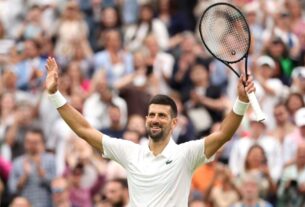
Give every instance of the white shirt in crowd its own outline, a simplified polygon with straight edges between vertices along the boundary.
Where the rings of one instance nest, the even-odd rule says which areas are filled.
[[[87,98],[84,104],[83,111],[83,113],[86,119],[93,127],[97,129],[101,129],[106,128],[110,126],[110,120],[107,109],[108,105],[102,101],[99,94],[97,93],[93,93],[92,95]],[[114,95],[112,101],[120,110],[121,116],[120,120],[120,124],[121,126],[125,126],[127,122],[127,105],[124,99],[123,99],[118,96]]]
[[[163,206],[170,207],[186,207],[188,203],[188,199],[190,188],[192,175],[195,170],[200,164],[210,162],[213,158],[207,159],[204,155],[204,140],[191,141],[178,145],[171,139],[160,155],[154,156],[147,145],[143,146],[126,140],[111,138],[103,134],[103,141],[104,157],[116,161],[126,169],[129,189],[130,202],[130,206],[134,207],[138,206],[145,207]]]
[[[267,158],[268,166],[272,178],[276,181],[280,178],[282,171],[283,162],[282,157],[282,152],[280,143],[274,138],[269,136],[262,136],[257,140],[247,137],[242,138],[236,141],[233,146],[229,159],[229,167],[233,174],[236,175],[242,174],[244,172],[245,160],[250,147],[256,144],[260,145],[264,150],[266,154]]]

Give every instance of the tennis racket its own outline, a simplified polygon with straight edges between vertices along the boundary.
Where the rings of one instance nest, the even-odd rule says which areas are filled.
[[[230,4],[226,3],[216,3],[209,6],[203,13],[200,19],[199,26],[199,30],[201,39],[207,50],[217,59],[222,62],[226,65],[240,78],[240,74],[229,64],[237,63],[243,59],[245,59],[245,67],[246,80],[248,77],[248,73],[247,64],[249,48],[250,48],[251,37],[249,28],[245,18],[241,12],[237,8]],[[256,120],[260,122],[266,119],[265,115],[262,111],[259,104],[254,92],[252,92],[247,94],[251,105],[254,111],[256,118]]]

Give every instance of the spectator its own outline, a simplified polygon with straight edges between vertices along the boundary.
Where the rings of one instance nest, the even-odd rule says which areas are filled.
[[[280,144],[275,138],[267,134],[265,122],[257,122],[254,117],[254,114],[250,114],[250,128],[249,135],[241,138],[235,142],[234,142],[232,150],[229,159],[229,166],[234,176],[242,174],[246,156],[250,148],[255,144],[259,144],[263,148],[266,153],[266,155],[268,162],[268,167],[272,178],[274,182],[277,182],[280,177],[282,170],[283,163],[282,152]]]
[[[51,187],[53,206],[56,207],[76,207],[79,205],[73,205],[70,200],[69,197],[69,188],[68,183],[66,179],[62,177],[58,177],[54,179],[53,179],[51,183]]]
[[[88,28],[86,23],[80,10],[77,1],[67,1],[65,9],[62,13],[58,25],[59,23],[56,33],[58,39],[55,46],[55,54],[59,57],[66,59],[70,59],[73,54],[75,53],[75,49],[74,45],[84,41],[89,45],[87,38],[88,32]]]
[[[209,73],[208,68],[201,64],[196,63],[192,68],[191,67],[190,76],[192,83],[192,88],[189,89],[190,99],[186,104],[188,115],[195,126],[196,132],[196,137],[200,137],[206,135],[212,127],[212,122],[217,122],[221,120],[226,109],[227,101],[226,97],[222,93],[220,87],[215,86],[210,83],[209,78]],[[204,117],[205,122],[200,121],[198,120]]]
[[[118,96],[109,84],[109,79],[107,79],[107,75],[105,71],[101,70],[94,75],[92,85],[94,92],[85,100],[84,105],[83,111],[84,115],[91,124],[98,129],[110,127],[110,118],[107,109],[112,103],[118,107],[119,107],[121,113],[120,126],[125,127],[127,120],[127,106],[125,100]]]
[[[278,103],[281,99],[285,97],[285,93],[286,89],[280,80],[276,78],[273,78],[274,71],[276,66],[274,61],[271,57],[267,56],[261,56],[256,60],[257,72],[255,77],[257,81],[256,87],[257,85],[257,94],[260,94],[260,100],[262,109],[266,114],[268,118],[268,122],[266,122],[267,127],[269,130],[273,130],[275,126],[275,121],[273,115],[273,109],[276,103]]]
[[[133,72],[134,69],[132,55],[127,51],[123,50],[122,45],[121,38],[118,30],[109,30],[106,35],[106,48],[102,51],[95,54],[94,59],[94,63],[95,71],[101,70],[105,71],[108,80],[110,85],[112,86],[119,82],[121,78]]]
[[[272,205],[264,200],[260,198],[259,193],[259,181],[256,176],[252,173],[246,173],[242,178],[242,182],[240,186],[240,189],[242,193],[242,198],[240,202],[235,203],[232,207],[252,206],[257,206],[272,207]]]
[[[169,94],[170,90],[168,83],[172,75],[174,64],[174,59],[172,55],[168,53],[162,52],[158,43],[159,36],[149,35],[144,39],[145,46],[147,50],[146,63],[147,61],[148,70],[152,69],[150,70],[152,71],[147,71],[148,74],[153,74],[155,79],[156,85],[160,86],[159,87],[157,91],[157,92],[165,94]]]
[[[295,158],[295,163],[291,164],[293,165],[288,166],[284,169],[280,184],[278,191],[278,201],[279,201],[278,205],[279,207],[294,206],[303,206],[305,202],[304,196],[305,192],[305,143],[303,143],[299,145],[298,144],[297,151]]]
[[[136,114],[131,116],[130,116],[128,120],[127,126],[127,130],[137,131],[139,134],[141,138],[140,139],[140,143],[142,144],[146,142],[147,140],[145,128],[145,122],[144,117]]]
[[[193,138],[196,137],[195,134],[195,130],[193,122],[190,119],[187,115],[179,93],[177,92],[172,92],[170,95],[176,103],[179,116],[179,118],[176,126],[173,132],[173,138],[177,144],[180,144],[189,141]]]
[[[296,110],[297,112],[300,108],[305,107],[305,103],[303,98],[301,94],[296,92],[294,92],[289,94],[286,100],[286,104],[289,112],[290,118],[293,122],[294,121]]]
[[[8,127],[7,128],[5,132],[5,138],[4,136],[5,141],[4,145],[2,147],[2,153],[4,157],[8,160],[12,160],[19,156],[23,154],[25,150],[24,146],[25,136],[28,129],[29,128],[34,125],[37,125],[33,115],[33,106],[28,103],[24,102],[18,104],[17,109],[14,113],[14,122]]]
[[[123,207],[127,207],[128,205],[129,200],[128,191],[128,187],[127,180],[125,179],[115,179],[107,182],[106,184],[104,193],[106,198],[112,205],[113,206]]]
[[[133,73],[127,75],[118,82],[114,87],[119,91],[119,95],[126,101],[128,109],[128,116],[133,116],[131,115],[137,114],[145,116],[147,109],[147,104],[152,94],[153,96],[159,88],[158,84],[155,80],[155,76],[152,71],[148,71],[153,67],[147,67],[145,60],[145,55],[139,51],[133,54],[134,65],[134,69],[135,69]]]
[[[132,25],[127,28],[125,33],[124,40],[125,38],[126,48],[130,51],[135,51],[139,50],[144,42],[145,38],[149,35],[152,34],[157,37],[158,37],[157,42],[161,50],[166,50],[168,48],[169,44],[169,35],[167,29],[165,25],[160,19],[156,18],[154,18],[154,13],[153,8],[151,4],[148,3],[146,4],[141,5],[139,15],[139,19],[136,25]]]
[[[120,123],[121,117],[122,115],[119,107],[113,104],[110,104],[107,109],[108,111],[110,122],[110,126],[107,128],[102,128],[101,131],[102,132],[109,136],[114,137],[120,138],[123,134],[125,129],[125,126],[121,126]]]
[[[92,45],[94,49],[95,52],[106,49],[105,48],[106,40],[106,35],[109,30],[116,30],[120,31],[120,35],[122,35],[120,17],[118,8],[108,6],[110,7],[105,7],[100,11],[100,15],[99,20],[95,22],[95,26],[93,29],[93,39],[94,45]]]
[[[282,39],[278,37],[274,37],[274,38],[270,40],[266,47],[266,51],[265,51],[268,56],[272,57],[276,64],[276,67],[273,73],[273,77],[280,79],[284,85],[290,85],[291,83],[291,76],[292,70],[295,66],[295,61],[290,57],[288,48],[285,44]]]
[[[24,22],[22,22],[20,27],[18,29],[16,38],[19,39],[37,39],[41,37],[46,31],[46,27],[45,29],[42,20],[42,8],[41,8],[37,5],[33,5],[28,11],[24,20]]]
[[[35,94],[36,91],[36,93],[41,89],[42,85],[42,81],[46,74],[46,72],[44,68],[45,60],[44,58],[40,57],[39,50],[41,46],[34,40],[28,40],[24,42],[24,48],[23,52],[24,54],[24,58],[21,62],[17,64],[14,70],[15,73],[17,77],[17,85],[18,89],[24,90],[26,91],[30,91]]]
[[[240,178],[245,174],[250,172],[257,175],[260,184],[259,187],[259,193],[260,197],[271,202],[274,201],[276,191],[277,187],[276,182],[272,179],[271,175],[271,171],[268,166],[268,160],[266,156],[265,150],[259,145],[255,145],[251,146],[247,154],[245,161],[244,168],[243,172],[239,175],[239,179]]]
[[[100,188],[102,184],[104,179],[102,175],[99,175],[99,177],[96,181],[93,186],[87,187],[83,187],[81,183],[82,176],[84,175],[85,171],[84,164],[80,162],[76,164],[76,165],[68,175],[69,185],[68,183],[69,187],[70,198],[72,205],[77,206],[87,207],[91,207],[93,203],[92,204],[92,199],[95,193],[96,189]]]
[[[233,177],[229,169],[225,166],[219,165],[216,169],[216,173],[215,173],[209,186],[206,193],[206,200],[210,203],[215,207],[228,207],[240,200],[240,194],[239,190],[235,184],[234,181]]]
[[[290,163],[294,162],[295,154],[296,156],[297,146],[298,146],[304,143],[305,143],[305,108],[303,107],[296,112],[295,117],[295,122],[296,126],[295,130],[286,136],[283,144],[285,159],[286,157],[286,164],[290,164]]]
[[[275,120],[276,126],[272,132],[271,132],[273,137],[275,137],[282,145],[285,137],[292,132],[295,128],[294,124],[292,122],[289,118],[289,113],[286,104],[282,102],[278,102],[274,107],[273,112],[273,116]],[[286,160],[284,157],[284,161]]]
[[[44,144],[44,138],[41,130],[33,128],[28,130],[25,135],[25,154],[15,159],[13,163],[12,173],[10,174],[9,181],[9,190],[12,195],[19,195],[23,196],[29,200],[35,207],[50,207],[51,203],[50,182],[55,177],[56,169],[54,156],[50,154],[45,153]]]

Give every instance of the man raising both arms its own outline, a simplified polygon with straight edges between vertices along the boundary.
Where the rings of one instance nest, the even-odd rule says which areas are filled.
[[[48,58],[46,66],[48,73],[46,81],[46,85],[49,95],[50,100],[58,110],[63,119],[78,136],[86,141],[93,147],[102,153],[104,157],[117,161],[126,169],[127,174],[130,202],[130,206],[135,207],[169,207],[173,206],[178,207],[186,207],[188,203],[188,199],[192,174],[196,167],[211,160],[216,151],[231,138],[239,126],[243,116],[248,106],[248,99],[245,91],[249,93],[256,90],[250,77],[246,83],[246,87],[243,86],[242,81],[246,81],[243,75],[240,79],[237,87],[239,99],[235,103],[232,110],[222,122],[220,130],[209,135],[202,139],[188,142],[178,145],[171,138],[172,132],[177,123],[177,108],[174,101],[166,95],[156,95],[150,101],[148,111],[146,118],[146,130],[149,138],[149,142],[147,146],[142,146],[125,140],[112,138],[91,127],[82,115],[67,103],[64,97],[57,91],[58,87],[58,67],[54,58]]]

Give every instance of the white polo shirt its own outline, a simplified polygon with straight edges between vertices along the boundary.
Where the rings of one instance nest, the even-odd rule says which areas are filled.
[[[130,202],[130,207],[187,207],[190,189],[192,174],[197,167],[203,163],[210,162],[213,158],[207,159],[204,155],[204,139],[191,141],[178,145],[171,139],[170,141],[160,155],[154,156],[147,145],[144,146],[125,140],[113,138],[103,135],[103,141],[104,157],[114,160],[121,164],[126,170],[129,190]]]

